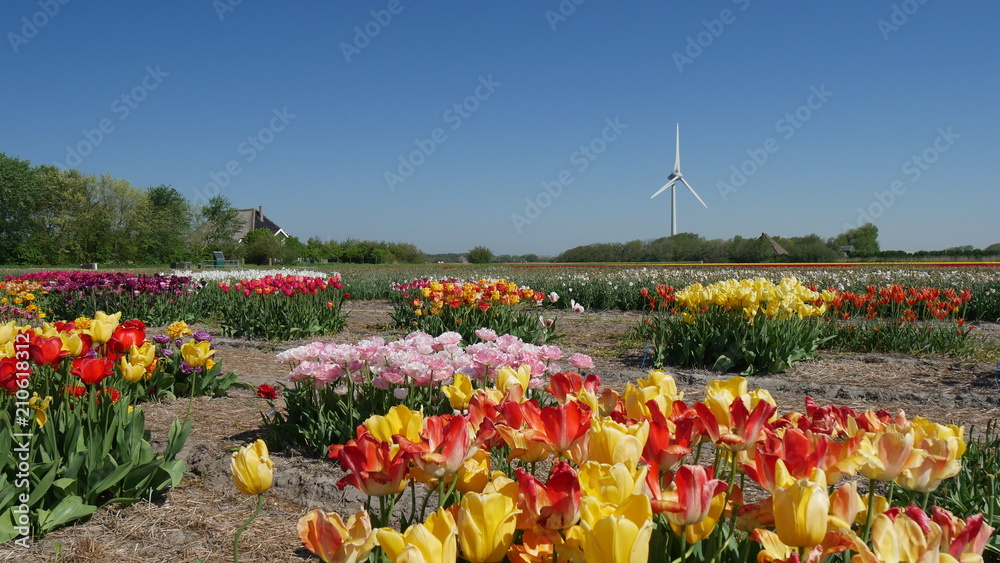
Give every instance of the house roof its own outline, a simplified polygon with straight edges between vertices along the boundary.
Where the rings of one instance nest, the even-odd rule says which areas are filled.
[[[281,236],[288,239],[290,236],[287,232],[263,214],[262,206],[257,208],[243,209],[237,210],[237,218],[241,226],[234,236],[241,243],[243,239],[250,231],[263,228],[268,230],[276,236]]]
[[[761,238],[767,241],[776,255],[786,255],[790,253],[786,250],[776,241],[772,237],[766,233],[762,233]]]

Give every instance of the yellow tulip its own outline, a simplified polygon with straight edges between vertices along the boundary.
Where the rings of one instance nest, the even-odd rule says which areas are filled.
[[[185,362],[192,367],[200,367],[205,366],[210,357],[217,351],[210,349],[211,345],[208,341],[197,342],[192,340],[181,346],[181,354]]]
[[[319,509],[315,509],[299,520],[297,527],[300,538],[308,550],[319,556],[324,563],[355,563],[366,560],[375,544],[375,537],[372,532],[369,514],[363,510],[349,517],[346,524],[338,513],[326,513]]]
[[[430,515],[424,523],[413,524],[403,534],[391,528],[383,528],[376,531],[377,542],[392,563],[454,563],[457,557],[457,542],[455,532],[456,523],[451,513],[442,508]]]
[[[5,324],[0,325],[0,347],[5,345],[13,340],[16,329],[16,323],[12,320]]]
[[[490,458],[489,453],[485,450],[480,449],[471,457],[463,462],[456,474],[457,479],[456,488],[461,494],[482,492],[490,480]]]
[[[69,352],[70,356],[75,358],[83,354],[85,344],[81,338],[79,333],[75,332],[61,332],[58,334],[62,341],[62,349]]]
[[[41,328],[37,328],[37,326],[34,330],[37,335],[43,338],[48,338],[56,336],[60,333],[54,326],[47,323],[43,323]]]
[[[118,363],[119,372],[125,380],[133,383],[138,382],[145,375],[146,371],[145,367],[140,364],[132,364],[123,356]]]
[[[524,394],[528,389],[531,377],[531,369],[527,364],[523,364],[516,370],[508,366],[501,367],[497,373],[497,383],[496,388],[506,395],[510,394],[513,400],[522,400]],[[514,385],[519,385],[520,391],[512,390]]]
[[[513,540],[518,512],[516,495],[512,497],[499,492],[494,493],[470,493],[462,497],[456,520],[459,544],[464,558],[472,563],[492,563],[500,561],[504,558]]]
[[[155,347],[152,342],[146,342],[141,346],[137,347],[134,343],[129,350],[129,361],[135,365],[141,365],[146,368],[152,365],[156,362]]]
[[[588,433],[589,451],[582,452],[582,459],[575,459],[579,462],[593,461],[610,465],[621,462],[631,467],[636,467],[649,434],[649,422],[645,420],[629,427],[604,418],[593,420]]]
[[[420,411],[412,411],[404,405],[398,405],[389,409],[386,415],[374,415],[365,420],[363,424],[374,438],[384,442],[393,443],[393,435],[400,434],[408,440],[414,442],[422,441],[420,434],[423,428],[423,417]]]
[[[688,544],[692,545],[706,538],[713,533],[718,522],[722,516],[725,505],[725,500],[726,493],[722,492],[712,497],[707,516],[701,521],[694,524],[683,526],[683,537]],[[680,535],[682,526],[672,523],[670,524],[674,532]]]
[[[787,488],[777,488],[773,495],[773,505],[776,533],[783,543],[789,546],[810,548],[820,543],[826,535],[830,505],[825,474],[820,469],[813,469],[809,479],[801,479]]]
[[[28,402],[28,407],[35,411],[35,419],[40,429],[42,427],[47,423],[47,415],[45,411],[48,407],[53,397],[47,395],[44,400],[39,397],[37,393],[33,393]]]
[[[602,503],[617,506],[621,505],[631,496],[637,494],[643,494],[648,466],[643,466],[634,470],[624,463],[617,463],[613,465],[602,464],[594,461],[588,461],[581,466],[578,473],[578,477],[584,497],[595,499]]]
[[[866,463],[858,469],[867,478],[880,481],[891,481],[897,478],[904,470],[919,467],[927,455],[925,451],[915,448],[915,437],[912,427],[901,428],[895,424],[887,426],[882,432],[875,435],[871,440],[872,448],[865,448],[867,455]]]
[[[614,563],[644,563],[649,560],[649,545],[652,532],[652,512],[649,498],[644,495],[632,495],[610,515],[603,517],[592,522],[582,520],[580,525],[584,534],[583,549],[586,560]]]
[[[248,446],[241,447],[239,451],[233,453],[231,464],[232,477],[235,485],[240,492],[247,495],[258,495],[266,491],[271,487],[273,480],[273,462],[269,459],[267,447],[263,440],[258,439],[255,443]]]
[[[94,319],[89,322],[89,330],[95,344],[102,343],[106,343],[112,336],[120,321],[121,315],[121,311],[112,315],[108,315],[102,311],[95,312]]]
[[[451,407],[456,410],[467,410],[473,391],[471,379],[466,375],[462,373],[455,373],[452,385],[442,386],[441,389],[444,394],[449,400]]]
[[[961,469],[961,461],[958,453],[957,444],[953,441],[928,438],[921,443],[929,442],[924,446],[926,455],[919,466],[904,469],[895,479],[895,483],[904,489],[927,493],[931,492],[937,489],[943,480],[953,477],[958,474]]]

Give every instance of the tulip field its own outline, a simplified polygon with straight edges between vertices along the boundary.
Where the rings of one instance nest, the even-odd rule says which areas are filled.
[[[337,272],[318,269],[115,272],[34,271],[0,277],[0,561],[397,561],[538,562],[546,561],[791,562],[1000,561],[999,441],[991,422],[1000,401],[1000,265],[600,266],[527,265],[346,267]]]

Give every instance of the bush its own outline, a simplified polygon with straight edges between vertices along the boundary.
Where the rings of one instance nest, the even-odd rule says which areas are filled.
[[[493,262],[494,254],[490,249],[484,246],[477,246],[470,250],[467,257],[470,263],[477,264],[487,264]]]

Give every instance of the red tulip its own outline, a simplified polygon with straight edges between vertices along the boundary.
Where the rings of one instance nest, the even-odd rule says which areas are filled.
[[[586,434],[591,425],[592,411],[587,405],[574,401],[565,404],[551,406],[540,409],[536,401],[530,401],[523,404],[523,415],[525,420],[532,429],[536,431],[535,438],[551,445],[555,451],[561,454],[572,448],[578,440]]]
[[[25,377],[18,377],[18,373],[27,370],[17,370],[18,359],[13,358],[0,358],[0,388],[5,389],[12,394],[20,388],[19,382]]]
[[[113,373],[115,362],[112,358],[97,358],[81,357],[73,360],[73,366],[70,373],[79,377],[83,383],[87,385],[96,384]]]
[[[539,479],[519,468],[515,471],[519,485],[520,497],[519,507],[529,518],[535,524],[549,530],[560,530],[576,524],[579,519],[582,493],[577,474],[566,461],[560,461],[554,467],[547,483],[542,483]]]
[[[713,441],[721,447],[734,451],[743,451],[752,447],[763,435],[763,429],[769,418],[776,410],[776,406],[764,400],[759,401],[754,410],[749,412],[744,401],[739,399],[733,401],[729,409],[731,427],[720,425],[717,419],[708,406],[701,402],[695,404],[695,409],[703,425]]]
[[[69,355],[69,351],[63,351],[63,341],[59,336],[54,336],[49,338],[36,338],[29,346],[29,356],[31,360],[37,364],[44,366],[51,366],[57,364],[64,358]]]
[[[424,420],[423,442],[417,443],[412,442],[401,435],[397,435],[393,437],[402,449],[409,453],[420,468],[431,477],[438,478],[456,473],[464,461],[473,455],[479,448],[472,445],[469,433],[467,416],[453,416],[449,421],[440,416],[432,416]]]
[[[111,338],[108,342],[108,346],[111,351],[120,354],[125,351],[130,349],[132,345],[140,346],[146,340],[146,325],[140,320],[130,320],[119,325],[115,330]]]
[[[694,418],[682,418],[676,421],[669,422],[653,401],[649,401],[650,415],[649,434],[643,452],[643,458],[654,462],[664,471],[669,470],[679,464],[685,456],[691,452],[692,434],[694,426]]]
[[[719,479],[714,479],[714,469],[699,465],[683,465],[677,471],[673,481],[675,489],[663,492],[663,498],[657,502],[660,506],[653,509],[659,512],[663,512],[670,522],[678,526],[687,526],[700,523],[707,517],[714,497],[726,491],[728,487],[727,483]]]
[[[329,448],[331,458],[338,459],[349,473],[336,484],[342,490],[348,485],[354,486],[369,496],[381,497],[392,494],[397,494],[403,489],[408,468],[408,455],[397,446],[375,439],[369,433],[365,432],[356,439],[349,440],[346,445],[334,445]]]

